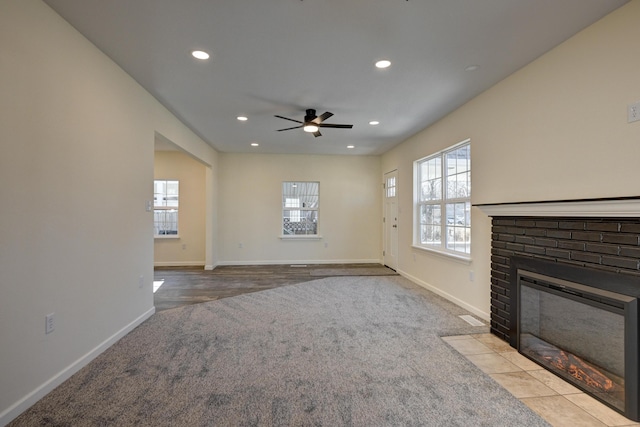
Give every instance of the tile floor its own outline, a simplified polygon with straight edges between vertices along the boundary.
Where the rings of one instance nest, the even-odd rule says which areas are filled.
[[[597,427],[618,426],[640,426],[640,424],[626,418],[523,356],[505,342],[490,333],[469,335],[442,337],[445,341],[491,377],[554,427],[592,426]]]

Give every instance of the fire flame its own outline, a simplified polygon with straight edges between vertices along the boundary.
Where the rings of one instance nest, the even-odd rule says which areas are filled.
[[[549,364],[562,371],[567,373],[579,381],[584,383],[593,388],[608,392],[612,391],[615,387],[615,383],[609,378],[593,367],[588,365],[578,357],[564,351],[560,351],[553,355],[546,354],[541,357],[549,363]]]

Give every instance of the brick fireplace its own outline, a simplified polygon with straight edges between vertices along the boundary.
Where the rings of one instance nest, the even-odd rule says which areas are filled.
[[[577,265],[622,274],[632,275],[640,277],[640,219],[595,217],[572,218],[562,217],[493,217],[492,222],[491,274],[491,328],[493,333],[507,341],[509,340],[511,299],[509,290],[510,276],[510,258],[514,256],[530,257],[547,260],[563,264]]]
[[[491,332],[520,350],[518,341],[519,317],[521,295],[516,284],[520,279],[515,277],[518,263],[536,265],[535,270],[540,274],[538,263],[552,270],[579,272],[574,277],[584,277],[597,276],[608,277],[607,283],[620,280],[626,284],[622,288],[625,294],[640,296],[640,198],[625,198],[539,203],[524,203],[477,206],[492,217],[491,254]],[[633,382],[638,383],[637,343],[634,343],[636,354],[628,372],[633,372]],[[626,414],[630,418],[638,419],[638,406],[636,401],[631,412]],[[632,335],[637,340],[638,321],[636,317],[632,326],[635,331]],[[625,413],[624,408],[613,408]],[[629,329],[628,322],[623,329]],[[635,394],[637,400],[637,384]]]

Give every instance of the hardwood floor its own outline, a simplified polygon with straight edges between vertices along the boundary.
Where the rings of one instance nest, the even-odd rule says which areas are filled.
[[[205,270],[201,267],[156,267],[154,274],[154,283],[163,282],[154,294],[154,302],[157,312],[186,305],[205,302],[252,292],[260,291],[288,285],[300,283],[321,278],[313,272],[324,272],[335,268],[337,272],[347,269],[362,269],[363,275],[373,268],[385,268],[378,264],[322,264],[294,265],[281,265],[220,266],[212,270]],[[394,270],[387,269],[388,274],[395,274]],[[350,270],[351,276],[353,272],[358,270]],[[383,271],[379,274],[387,274]]]

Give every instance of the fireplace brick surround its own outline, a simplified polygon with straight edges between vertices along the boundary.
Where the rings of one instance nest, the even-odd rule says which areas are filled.
[[[577,265],[627,275],[640,276],[640,218],[584,217],[559,217],[492,216],[491,271],[491,332],[509,343],[511,297],[509,288],[510,280],[510,256],[532,257],[564,264]]]

